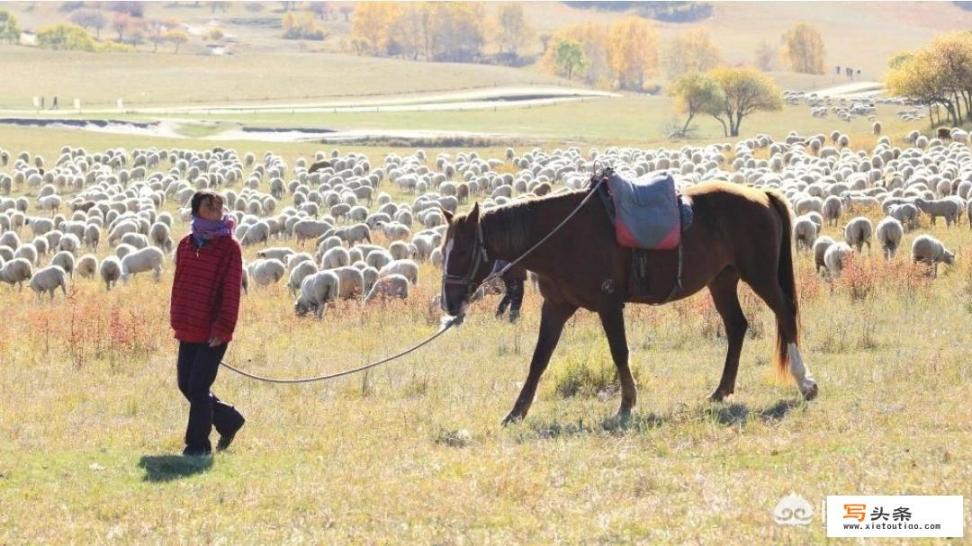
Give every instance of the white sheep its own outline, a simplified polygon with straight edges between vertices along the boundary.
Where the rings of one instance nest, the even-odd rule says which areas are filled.
[[[417,252],[415,246],[410,243],[400,240],[396,240],[390,244],[388,250],[392,257],[397,260],[400,259],[410,259],[414,258]]]
[[[325,234],[328,236],[336,236],[350,245],[363,241],[372,242],[370,229],[364,222],[343,228],[332,230]]]
[[[4,282],[12,286],[16,284],[19,290],[22,290],[24,282],[30,280],[33,274],[33,266],[29,261],[23,258],[15,258],[5,263],[0,271],[0,281]]]
[[[323,270],[333,269],[339,267],[350,265],[351,261],[350,254],[344,247],[334,247],[325,251],[321,257],[320,264],[320,268]]]
[[[794,224],[793,232],[797,249],[811,249],[817,237],[818,229],[816,225],[811,219],[804,216],[797,218]]]
[[[169,253],[172,251],[174,244],[171,235],[171,231],[169,226],[162,222],[156,222],[150,227],[149,234],[149,239],[151,240],[152,244],[162,249],[164,252]]]
[[[248,226],[240,239],[241,246],[248,246],[260,243],[265,243],[269,240],[270,232],[270,225],[265,221],[260,221]]]
[[[161,250],[155,247],[146,247],[127,254],[121,261],[122,269],[121,280],[126,284],[128,280],[132,275],[143,272],[153,271],[155,280],[160,282],[164,257]]]
[[[831,195],[824,200],[821,213],[828,225],[836,226],[843,211],[843,203],[841,198]]]
[[[297,316],[303,316],[308,312],[313,311],[318,319],[322,318],[328,303],[337,299],[340,292],[340,278],[332,271],[321,271],[305,278],[302,283],[299,296],[295,302],[294,309]]]
[[[854,217],[844,228],[844,233],[845,241],[850,245],[856,248],[857,252],[861,252],[864,244],[868,246],[869,251],[871,247],[871,240],[873,232],[873,227],[871,222],[867,217]]]
[[[917,208],[929,216],[933,225],[936,223],[936,218],[940,216],[944,218],[946,222],[946,226],[950,227],[953,223],[957,223],[958,219],[962,212],[962,207],[957,201],[950,199],[927,200],[920,198],[918,198],[913,201]]]
[[[273,247],[261,250],[256,253],[257,257],[267,259],[276,259],[288,264],[289,267],[293,267],[289,261],[290,257],[296,252],[294,250],[288,247]]]
[[[404,299],[408,298],[410,287],[409,281],[405,276],[397,274],[391,274],[379,278],[371,289],[364,301],[368,303],[378,298],[400,298]]]
[[[911,250],[913,262],[923,262],[931,268],[931,272],[934,277],[937,277],[937,273],[938,263],[944,262],[945,264],[950,265],[954,263],[955,254],[945,248],[943,244],[935,238],[929,235],[921,235],[913,241]]]
[[[379,276],[383,277],[387,275],[397,274],[402,275],[408,279],[413,285],[418,283],[418,274],[419,268],[417,263],[409,259],[404,259],[393,261],[379,269]]]
[[[266,286],[277,283],[283,278],[286,273],[286,267],[280,260],[274,259],[259,259],[247,265],[248,271],[253,280],[256,282],[257,286]]]
[[[915,228],[917,224],[919,212],[916,206],[908,203],[891,206],[888,210],[888,215],[897,220],[902,224],[902,226],[910,230]]]
[[[74,255],[70,252],[62,250],[53,256],[50,265],[56,265],[62,268],[67,273],[69,277],[73,278],[73,274],[75,269],[75,260]]]
[[[98,262],[96,256],[90,254],[86,254],[80,258],[77,262],[76,270],[82,278],[89,278],[94,276],[98,270]]]
[[[97,249],[100,241],[102,232],[101,227],[95,224],[89,224],[85,226],[84,237],[84,242],[92,249]]]
[[[339,297],[343,299],[349,299],[364,295],[365,281],[362,271],[355,267],[351,266],[343,266],[331,270],[340,280]]]
[[[288,289],[292,296],[296,296],[300,290],[302,281],[308,276],[318,272],[317,266],[311,261],[300,261],[291,271],[287,285]]]
[[[886,217],[877,224],[876,231],[876,236],[884,251],[886,259],[890,260],[894,257],[902,239],[904,231],[903,225],[897,219],[890,217]]]
[[[838,242],[829,246],[826,251],[824,257],[825,266],[831,279],[838,278],[847,264],[848,257],[854,253],[853,248],[848,244],[844,242]]]
[[[112,256],[108,256],[102,260],[99,269],[100,276],[106,285],[106,290],[110,291],[112,288],[122,276],[122,265],[120,260],[116,257]]]
[[[334,228],[331,224],[327,222],[308,219],[304,219],[297,222],[293,225],[293,231],[296,236],[298,245],[302,245],[305,240],[312,239],[316,239]]]
[[[53,299],[55,290],[60,287],[66,297],[67,281],[67,274],[60,266],[54,265],[50,265],[39,270],[34,273],[30,281],[30,288],[35,291],[40,299],[43,292],[48,292],[52,301]]]

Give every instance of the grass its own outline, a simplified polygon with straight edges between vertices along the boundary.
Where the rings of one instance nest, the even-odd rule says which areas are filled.
[[[956,230],[928,226],[905,236],[905,250],[916,233],[930,232],[957,251],[961,260],[932,281],[918,275],[902,257],[886,266],[876,250],[832,286],[813,274],[810,255],[797,255],[805,358],[822,387],[820,400],[805,405],[793,385],[776,382],[769,363],[775,331],[768,310],[744,288],[743,305],[755,333],[746,339],[735,399],[715,405],[706,401],[721,372],[726,343],[706,293],[659,308],[631,305],[626,310],[631,359],[641,394],[633,420],[619,424],[612,419],[618,403],[607,345],[595,315],[583,311],[570,321],[526,422],[506,429],[499,426],[524,380],[539,321],[539,294],[528,288],[521,321],[514,326],[491,318],[496,296],[475,304],[464,325],[414,355],[373,371],[324,384],[291,386],[257,384],[223,370],[213,390],[243,411],[249,422],[230,451],[201,466],[177,458],[188,407],[175,386],[175,345],[166,322],[171,268],[160,284],[141,276],[107,294],[96,281],[75,279],[69,298],[38,303],[32,294],[0,287],[0,304],[7,314],[0,325],[0,506],[0,543],[196,542],[439,543],[817,543],[825,541],[819,518],[809,528],[780,528],[772,522],[772,508],[792,490],[817,506],[827,494],[972,494],[972,412],[967,327],[972,304],[972,248],[966,223]],[[438,271],[425,264],[411,300],[370,307],[347,304],[331,311],[322,322],[294,317],[283,285],[254,291],[244,299],[240,322],[227,359],[256,373],[289,377],[336,371],[389,354],[434,331],[438,312],[427,303],[438,290]],[[305,153],[303,145],[282,148],[287,153]]]

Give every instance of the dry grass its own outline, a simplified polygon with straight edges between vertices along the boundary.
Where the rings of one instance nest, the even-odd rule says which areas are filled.
[[[188,407],[175,386],[175,346],[166,323],[171,269],[159,284],[144,276],[107,294],[95,281],[75,280],[70,297],[38,303],[32,294],[0,287],[0,303],[6,315],[0,326],[0,506],[0,543],[201,542],[242,543],[312,542],[317,543],[639,543],[800,544],[824,542],[822,525],[786,530],[772,523],[772,507],[792,490],[818,505],[826,494],[972,494],[972,422],[968,328],[972,302],[972,250],[967,224],[958,229],[924,228],[958,251],[961,261],[932,282],[908,265],[905,255],[886,265],[877,250],[864,256],[833,286],[813,275],[810,255],[797,255],[805,356],[822,388],[818,402],[802,403],[794,386],[775,381],[770,363],[774,331],[772,316],[746,288],[742,303],[750,322],[735,399],[715,405],[703,399],[717,384],[725,349],[724,334],[706,293],[663,307],[631,306],[626,310],[631,358],[641,395],[635,419],[621,427],[611,419],[618,403],[608,349],[595,315],[582,311],[569,324],[526,422],[506,429],[499,426],[523,381],[539,322],[539,295],[528,289],[522,321],[514,326],[491,319],[495,296],[475,305],[465,324],[415,355],[367,374],[309,386],[265,386],[222,371],[214,390],[246,413],[249,422],[231,451],[208,465],[190,465],[177,457]],[[323,322],[295,318],[283,285],[254,291],[244,299],[242,318],[227,358],[253,372],[288,377],[336,371],[388,354],[434,331],[437,314],[427,303],[437,290],[437,271],[424,265],[412,300],[365,308],[349,303],[330,312]]]

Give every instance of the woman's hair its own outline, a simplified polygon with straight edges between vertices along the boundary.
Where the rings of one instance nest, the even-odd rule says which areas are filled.
[[[198,216],[200,208],[203,202],[212,202],[214,199],[222,203],[223,199],[218,193],[208,190],[202,190],[196,192],[191,199],[191,212],[193,216]]]

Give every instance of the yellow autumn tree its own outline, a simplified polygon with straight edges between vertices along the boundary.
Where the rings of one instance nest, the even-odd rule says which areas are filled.
[[[405,57],[415,60],[422,58],[429,60],[433,56],[434,36],[434,13],[435,7],[432,2],[412,2],[404,5],[390,31],[392,39],[400,49],[400,53]]]
[[[717,67],[706,74],[721,88],[723,96],[721,107],[715,108],[710,112],[723,126],[726,136],[738,136],[742,119],[756,111],[766,111],[781,110],[783,105],[782,90],[770,77],[753,67]]]
[[[906,97],[929,107],[932,125],[943,122],[934,118],[935,106],[940,106],[948,115],[948,123],[959,126],[964,118],[972,118],[972,35],[966,31],[939,36],[930,45],[912,52],[896,54],[890,61],[890,69],[884,80],[891,94]]]
[[[662,65],[670,78],[675,78],[683,74],[694,72],[704,72],[716,67],[721,63],[721,53],[718,47],[712,40],[708,32],[701,28],[689,31],[676,37],[667,44],[663,52]]]
[[[608,60],[608,42],[609,30],[607,26],[593,23],[571,25],[558,29],[549,39],[540,64],[545,71],[557,75],[565,75],[564,58],[566,49],[562,44],[579,44],[582,54],[579,61],[570,63],[572,76],[576,76],[589,85],[600,87],[612,87],[612,72]]]
[[[791,69],[796,72],[812,74],[823,74],[826,54],[823,39],[819,31],[814,26],[807,23],[798,23],[786,32],[782,37],[783,48],[782,53],[783,58]]]
[[[654,74],[658,64],[658,34],[648,21],[636,16],[628,16],[618,21],[611,26],[608,45],[608,60],[618,85],[622,89],[642,90],[646,79]]]
[[[394,2],[362,2],[355,5],[352,22],[351,39],[359,53],[382,56],[390,54],[392,44],[391,31],[401,12],[401,6]]]

